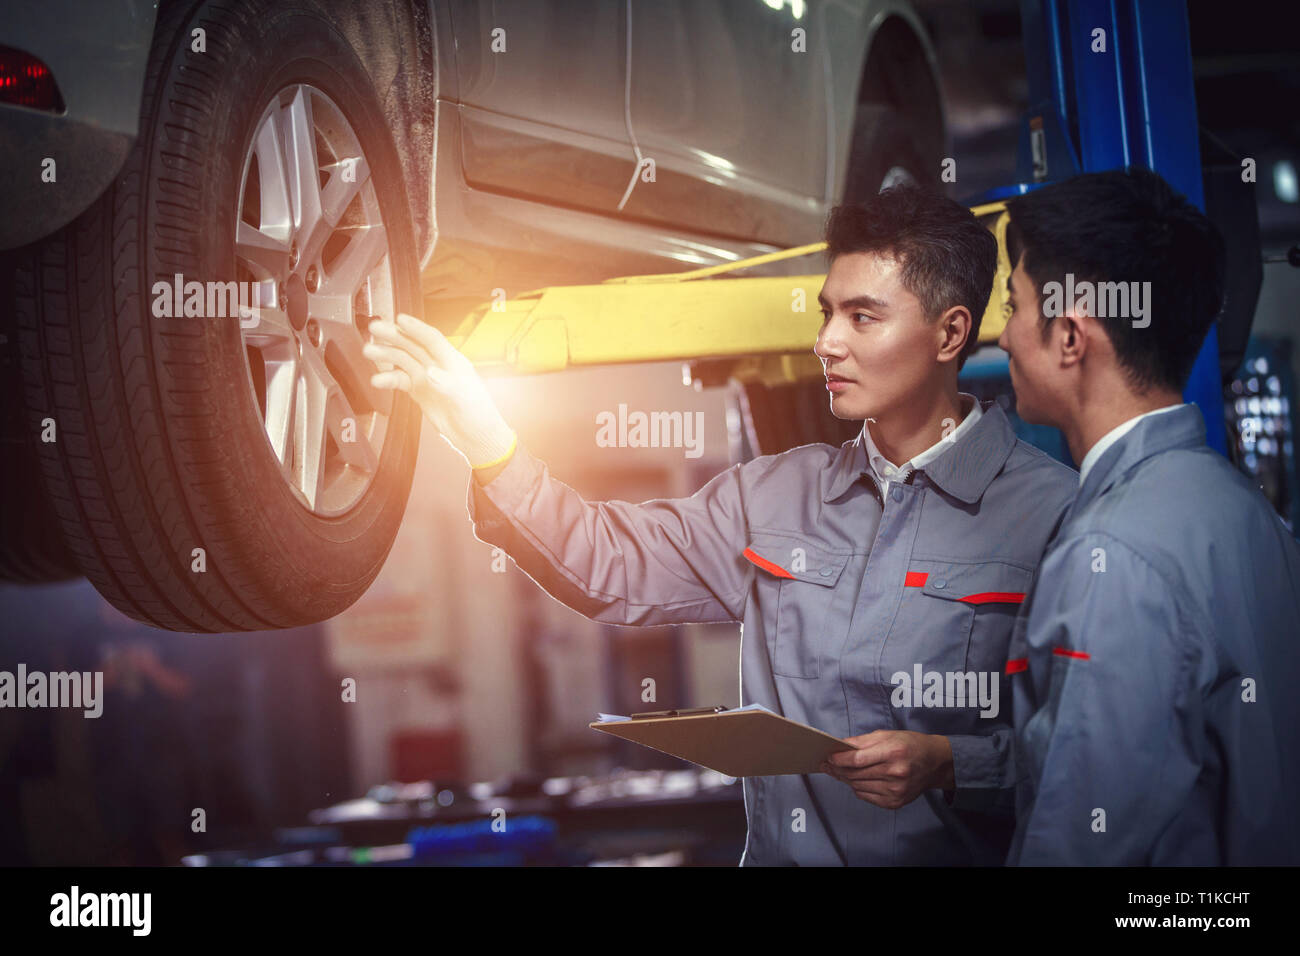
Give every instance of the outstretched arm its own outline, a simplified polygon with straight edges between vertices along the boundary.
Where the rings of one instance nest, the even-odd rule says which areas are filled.
[[[433,328],[402,314],[397,325],[375,321],[370,330],[383,344],[367,346],[367,357],[393,365],[371,378],[374,386],[406,390],[420,405],[426,417],[476,471],[469,493],[469,508],[478,538],[500,547],[554,598],[590,618],[616,624],[647,625],[740,620],[754,570],[743,557],[748,538],[739,466],[726,470],[689,498],[653,500],[634,505],[623,501],[587,502],[574,489],[551,476],[546,466],[518,444],[515,433],[502,419],[471,362]]]

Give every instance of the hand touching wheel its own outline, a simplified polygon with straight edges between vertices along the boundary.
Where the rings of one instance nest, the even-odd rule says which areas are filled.
[[[372,361],[389,363],[393,368],[371,375],[373,387],[404,390],[417,402],[426,418],[474,469],[486,469],[504,462],[514,452],[517,436],[501,416],[473,364],[436,329],[407,314],[399,313],[396,324],[379,320],[370,322],[369,331],[380,343],[366,345],[362,353]]]

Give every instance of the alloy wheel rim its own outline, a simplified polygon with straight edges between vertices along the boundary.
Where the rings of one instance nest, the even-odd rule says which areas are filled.
[[[243,161],[237,211],[235,260],[239,279],[257,286],[256,323],[240,323],[248,382],[261,414],[263,429],[286,483],[304,506],[317,516],[332,517],[346,512],[365,494],[376,474],[392,409],[392,394],[369,385],[374,366],[362,354],[371,317],[395,318],[394,285],[386,231],[370,169],[358,136],[339,107],[317,87],[296,83],[273,96],[258,119]]]

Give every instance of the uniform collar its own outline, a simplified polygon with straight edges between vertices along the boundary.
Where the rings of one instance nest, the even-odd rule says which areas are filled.
[[[1181,407],[1181,403],[1160,408],[1132,417],[1114,428],[1101,437],[1085,455],[1079,467],[1079,482],[1081,487],[1092,467],[1111,446],[1146,417],[1169,412]]]
[[[1017,439],[1003,411],[995,402],[985,408],[981,417],[959,441],[921,469],[930,482],[948,494],[968,504],[978,501],[1011,454]],[[826,473],[828,477],[822,500],[829,503],[843,495],[869,468],[864,434],[860,431],[857,437],[843,444],[832,466]]]
[[[863,434],[860,430],[855,438],[843,443],[830,468],[823,472],[823,502],[828,503],[842,496],[864,473],[868,473],[869,463]]]
[[[953,442],[960,440],[974,427],[982,416],[982,408],[977,398],[966,393],[959,393],[960,405],[964,407],[968,398],[971,404],[959,424],[942,439],[904,463],[896,464],[886,459],[875,444],[869,427],[870,421],[865,422],[861,434],[864,441],[867,460],[881,487],[892,481],[905,481],[910,472],[923,469],[947,450]]]
[[[1164,414],[1143,416],[1133,427],[1111,444],[1091,466],[1072,507],[1075,511],[1102,494],[1139,463],[1166,451],[1182,448],[1205,447],[1206,429],[1199,408],[1193,404],[1185,404],[1168,410]]]

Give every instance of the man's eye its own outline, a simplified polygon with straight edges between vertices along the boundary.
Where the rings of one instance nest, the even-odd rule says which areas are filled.
[[[853,314],[853,318],[856,320],[871,320],[873,317],[865,313],[858,312]]]

